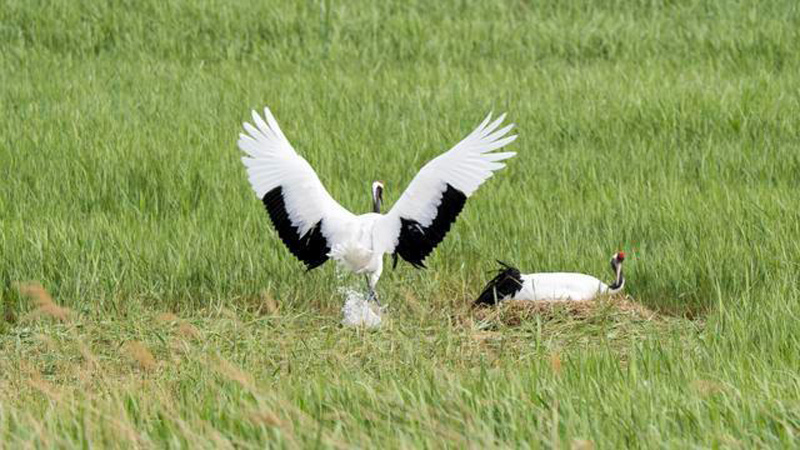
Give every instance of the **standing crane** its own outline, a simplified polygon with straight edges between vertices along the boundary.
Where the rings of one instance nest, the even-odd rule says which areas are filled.
[[[492,121],[491,114],[472,132],[451,149],[428,162],[418,173],[388,213],[381,214],[384,184],[378,180],[372,183],[373,212],[356,216],[336,202],[326,190],[310,164],[296,152],[283,133],[269,109],[264,108],[264,119],[255,111],[251,112],[253,123],[243,123],[245,133],[241,133],[237,146],[248,155],[242,157],[252,188],[263,203],[278,235],[291,253],[311,270],[332,258],[354,273],[365,274],[370,300],[378,301],[375,288],[383,269],[383,254],[392,254],[395,268],[399,256],[417,268],[425,268],[424,260],[444,238],[471,195],[496,171],[504,167],[502,161],[514,156],[515,152],[494,152],[515,140],[517,135],[507,135],[513,124],[499,128],[505,118],[505,114]]]

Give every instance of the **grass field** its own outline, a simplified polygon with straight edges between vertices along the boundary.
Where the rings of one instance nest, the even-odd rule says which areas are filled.
[[[713,448],[798,446],[800,433],[800,6],[794,1],[671,1],[347,2],[2,0],[0,13],[0,443],[34,447],[400,447]],[[352,211],[368,212],[370,181],[385,179],[390,205],[425,162],[462,139],[490,110],[505,111],[518,126],[517,157],[477,192],[423,272],[405,264],[385,272],[378,289],[391,308],[386,325],[373,333],[340,327],[338,278],[331,263],[308,274],[280,243],[246,180],[235,139],[251,110],[270,105],[288,138],[316,169],[331,194]],[[479,320],[468,308],[499,257],[530,271],[571,270],[609,277],[608,257],[619,248],[628,252],[626,294],[655,314],[641,316],[602,306],[587,316],[534,317],[520,324]],[[55,300],[27,284],[39,281]]]

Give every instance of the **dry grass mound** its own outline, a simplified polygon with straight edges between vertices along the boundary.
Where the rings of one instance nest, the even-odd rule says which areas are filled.
[[[703,328],[703,322],[662,314],[651,310],[627,296],[613,296],[587,301],[506,301],[496,306],[484,306],[466,307],[453,317],[454,323],[459,326],[483,348],[489,348],[496,352],[518,352],[522,355],[535,351],[559,354],[589,349],[608,350],[613,351],[624,361],[637,343],[669,336],[693,336]]]
[[[604,297],[593,300],[577,301],[505,301],[497,306],[491,306],[475,307],[472,314],[474,319],[479,321],[500,324],[507,326],[518,326],[527,322],[536,320],[550,322],[567,321],[571,322],[580,321],[593,321],[597,319],[615,322],[634,322],[659,320],[661,316],[657,313],[636,302],[631,297]]]

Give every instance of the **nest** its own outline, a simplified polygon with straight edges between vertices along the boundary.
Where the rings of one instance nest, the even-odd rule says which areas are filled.
[[[650,321],[659,318],[658,314],[627,297],[606,297],[593,300],[525,301],[504,301],[496,306],[480,306],[473,309],[472,315],[475,320],[491,323],[498,323],[508,326],[518,326],[530,321],[591,321],[597,319],[617,321]]]

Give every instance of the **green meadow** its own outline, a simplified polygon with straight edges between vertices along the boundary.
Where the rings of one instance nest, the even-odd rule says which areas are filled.
[[[110,448],[751,448],[800,446],[800,5],[796,1],[678,0],[369,2],[365,1],[1,0],[0,5],[0,447]],[[371,181],[386,181],[386,206],[392,205],[421,167],[472,131],[490,111],[507,113],[520,137],[508,147],[518,155],[476,192],[441,245],[418,271],[405,262],[385,270],[377,289],[389,309],[384,326],[374,332],[341,327],[342,286],[363,286],[361,277],[337,275],[333,262],[307,273],[283,246],[247,181],[236,140],[251,110],[269,106],[290,142],[312,165],[333,197],[355,213],[369,212]],[[585,315],[533,315],[517,322],[488,317],[469,308],[501,258],[529,272],[576,270],[610,280],[609,256],[626,251],[626,300],[647,313],[637,314],[615,307],[616,298]]]

